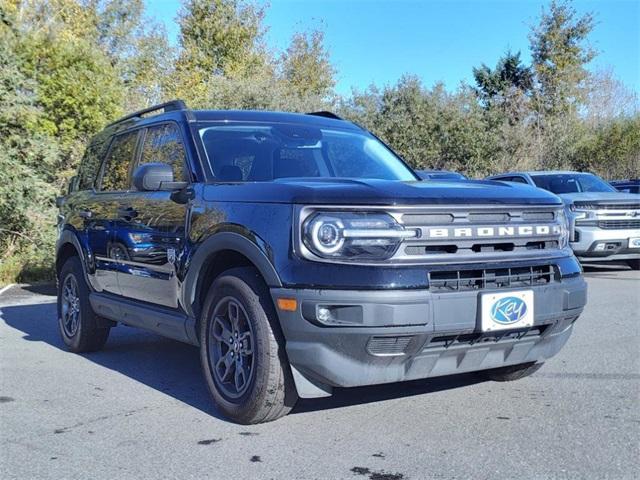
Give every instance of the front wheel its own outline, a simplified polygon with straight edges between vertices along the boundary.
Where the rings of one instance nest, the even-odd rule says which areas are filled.
[[[629,266],[632,270],[640,270],[640,259],[630,259],[632,260],[628,260],[627,262]]]
[[[483,372],[484,375],[491,380],[501,382],[514,381],[531,375],[540,369],[543,365],[543,363],[526,363],[528,364],[523,364],[504,367],[488,370]]]
[[[271,421],[286,415],[297,401],[297,395],[284,350],[284,344],[268,289],[255,269],[249,268],[235,268],[224,273],[213,282],[206,298],[200,328],[200,343],[201,361],[206,381],[215,403],[224,415],[242,424],[253,424]]]

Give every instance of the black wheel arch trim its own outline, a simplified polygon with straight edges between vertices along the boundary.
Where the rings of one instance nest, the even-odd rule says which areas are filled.
[[[209,257],[221,251],[228,250],[235,251],[244,256],[258,269],[268,287],[282,287],[281,281],[273,265],[263,250],[255,243],[248,238],[238,233],[226,231],[214,234],[200,244],[189,262],[189,267],[183,284],[182,293],[183,305],[188,315],[195,318],[199,312],[194,311],[198,284],[203,267]]]
[[[71,244],[75,249],[80,260],[87,285],[91,286],[91,282],[89,280],[88,271],[88,267],[86,263],[86,252],[84,251],[75,231],[68,229],[64,229],[60,234],[56,243],[56,253],[55,257],[56,273],[56,279],[58,274],[58,268],[63,265],[58,266],[58,261],[61,251],[67,244]]]

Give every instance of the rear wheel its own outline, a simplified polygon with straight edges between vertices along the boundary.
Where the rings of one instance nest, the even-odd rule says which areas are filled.
[[[520,379],[531,375],[540,369],[543,365],[543,363],[528,363],[526,364],[515,365],[484,371],[483,373],[486,377],[494,381],[502,382],[519,380]]]
[[[106,342],[111,328],[99,326],[99,319],[92,309],[89,300],[89,289],[85,279],[80,259],[75,256],[67,259],[60,271],[58,286],[58,296],[57,300],[59,329],[64,342],[71,351],[78,353],[95,351],[101,349]]]
[[[632,270],[640,270],[640,259],[633,259],[627,261],[628,264]]]
[[[284,350],[284,344],[268,289],[254,268],[235,268],[224,273],[214,281],[207,295],[203,310],[200,332],[201,361],[206,381],[215,403],[224,415],[240,423],[251,424],[271,421],[286,415],[297,401],[297,395]]]

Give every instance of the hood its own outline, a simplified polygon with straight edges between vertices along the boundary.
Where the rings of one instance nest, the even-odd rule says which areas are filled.
[[[632,202],[637,203],[639,200],[638,195],[622,192],[576,192],[574,193],[558,194],[565,204],[569,205],[577,201],[583,202],[604,203],[618,203],[616,202],[625,203]]]
[[[553,194],[537,188],[519,184],[485,180],[471,181],[423,181],[405,182],[369,179],[313,178],[288,178],[269,182],[255,182],[224,184],[209,184],[204,187],[204,200],[214,201],[289,203],[315,205],[329,204],[354,205],[424,205],[443,204],[526,204],[561,205],[560,199]]]

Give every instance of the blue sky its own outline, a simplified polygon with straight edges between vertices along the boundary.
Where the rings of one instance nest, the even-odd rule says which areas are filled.
[[[438,1],[402,0],[391,1],[373,0],[272,0],[266,12],[267,40],[271,48],[285,49],[293,32],[319,27],[326,31],[326,42],[337,70],[337,91],[342,94],[349,94],[352,87],[362,90],[372,83],[379,85],[393,83],[404,73],[417,74],[428,87],[441,80],[450,89],[455,89],[460,81],[472,82],[472,67],[485,63],[492,66],[506,50],[521,51],[524,60],[529,62],[528,43],[529,26],[535,23],[545,2],[537,0],[495,0],[491,1],[465,0]],[[640,0],[574,1],[578,13],[593,11],[596,15],[597,25],[590,38],[599,55],[589,68],[611,68],[620,80],[640,94]],[[181,0],[147,0],[148,14],[165,23],[171,38],[175,43],[179,31],[175,18]]]

